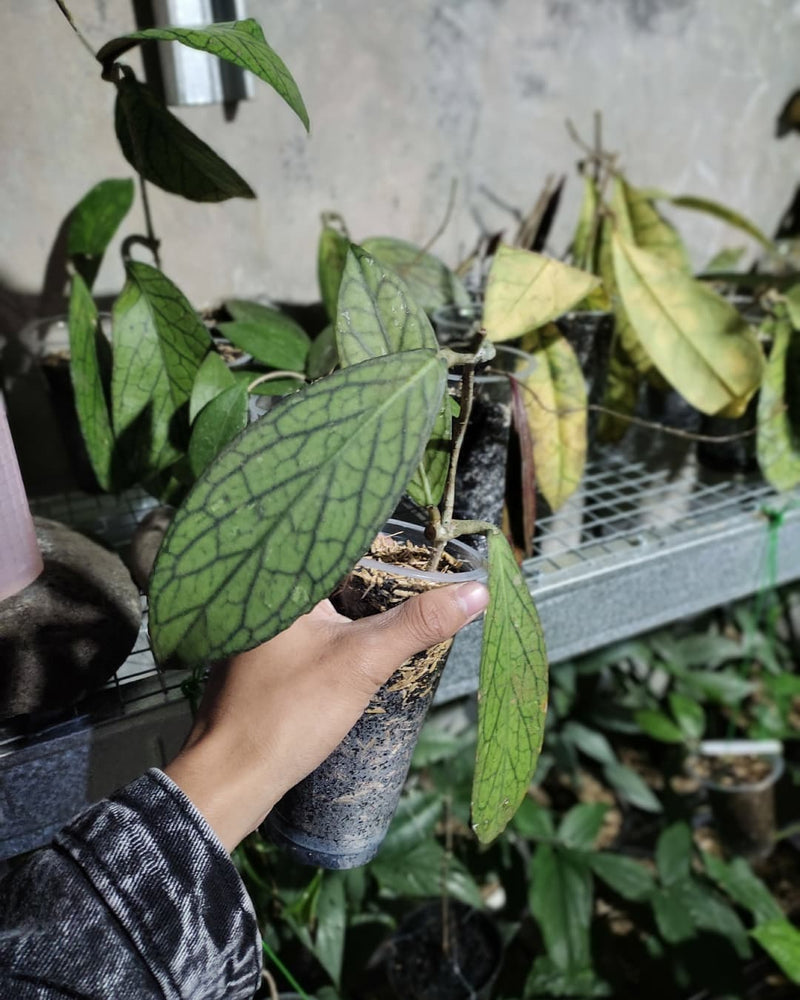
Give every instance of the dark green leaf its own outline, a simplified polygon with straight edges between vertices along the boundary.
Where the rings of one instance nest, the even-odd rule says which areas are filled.
[[[690,872],[692,849],[692,838],[689,826],[682,822],[676,822],[664,830],[659,837],[656,848],[655,857],[658,873],[664,885],[669,886],[683,880],[688,879]]]
[[[432,254],[408,242],[390,237],[372,237],[363,241],[363,248],[401,277],[407,284],[414,299],[429,315],[438,308],[452,303],[458,305],[470,305],[471,301],[468,293],[462,282],[445,264]]]
[[[514,829],[523,837],[533,840],[546,840],[555,837],[555,829],[552,814],[550,810],[541,805],[527,795],[520,805],[511,822]]]
[[[340,983],[346,930],[346,908],[344,872],[326,872],[322,880],[317,905],[317,922],[314,940],[314,954],[337,987]]]
[[[665,715],[657,710],[643,709],[634,713],[634,720],[644,734],[662,742],[683,743],[684,735],[681,729]]]
[[[685,738],[691,742],[696,742],[704,736],[706,722],[704,710],[698,702],[691,698],[678,692],[674,692],[669,694],[669,703],[673,714]]]
[[[735,858],[728,862],[711,854],[703,852],[703,858],[707,873],[727,895],[738,905],[748,910],[753,916],[757,923],[761,923],[782,919],[783,915],[782,910],[764,883],[755,875],[747,862],[742,858]]]
[[[112,334],[113,340],[112,406],[114,434],[118,440],[124,435],[136,434],[137,467],[142,478],[160,471],[180,457],[188,436],[188,404],[196,374],[210,346],[210,337],[199,318],[178,288],[158,270],[140,262],[128,262],[126,283],[113,308]]]
[[[123,155],[144,178],[166,191],[200,202],[218,202],[234,197],[255,198],[255,193],[245,181],[206,144],[188,129],[162,105],[151,91],[127,73],[117,83],[117,97],[115,115],[115,129]]]
[[[699,671],[695,670],[685,674],[682,679],[687,686],[697,691],[707,699],[727,705],[735,705],[739,703],[756,689],[756,684],[730,670],[718,671]]]
[[[792,425],[787,407],[787,400],[793,388],[796,393],[800,382],[796,367],[789,364],[789,350],[792,338],[799,336],[791,329],[791,323],[787,319],[773,323],[772,342],[758,404],[757,433],[757,450],[759,466],[765,477],[776,490],[790,490],[800,483],[800,433]]]
[[[443,874],[447,870],[447,891],[450,896],[472,906],[482,908],[483,902],[479,888],[467,870],[457,858],[451,856],[445,865],[444,848],[432,838],[424,841],[403,855],[391,855],[385,859],[380,856],[371,863],[370,869],[383,892],[399,898],[426,898],[440,894]]]
[[[685,907],[680,895],[672,888],[658,889],[651,899],[654,915],[658,929],[663,938],[670,944],[678,944],[691,938],[696,932],[696,926],[691,915]]]
[[[419,769],[441,761],[446,761],[462,756],[466,750],[474,747],[475,741],[474,729],[468,728],[464,731],[453,732],[449,727],[438,724],[438,718],[430,717],[422,729],[414,751],[412,768]]]
[[[134,193],[133,181],[129,179],[107,179],[94,186],[81,200],[70,213],[67,241],[67,254],[90,289],[97,274],[104,252],[131,206]]]
[[[250,354],[262,364],[270,368],[293,371],[300,373],[304,371],[311,341],[299,325],[276,310],[272,310],[274,316],[267,322],[255,322],[251,320],[242,320],[220,323],[218,327],[220,333],[238,347]]]
[[[413,351],[363,362],[307,386],[285,398],[271,412],[253,424],[207,470],[179,510],[160,550],[150,590],[150,627],[155,653],[162,662],[175,656],[189,664],[216,658],[253,646],[277,634],[330,593],[346,571],[358,560],[393,510],[411,473],[418,463],[438,409],[446,375],[444,363],[431,351]]]
[[[206,404],[223,391],[235,384],[235,377],[218,353],[212,350],[206,357],[201,364],[192,387],[189,406],[189,419],[192,424],[198,414]]]
[[[360,247],[352,246],[348,252],[339,293],[336,330],[338,356],[343,366],[355,364],[368,358],[417,348],[438,349],[438,344],[429,320],[403,280]]]
[[[151,28],[116,38],[105,44],[97,53],[97,59],[104,65],[104,72],[121,55],[140,42],[148,40],[177,41],[187,46],[207,52],[253,73],[273,87],[300,119],[308,131],[309,124],[308,115],[298,88],[284,63],[266,41],[260,25],[253,18],[240,21],[221,22],[200,28],[171,27]]]
[[[443,496],[450,464],[451,448],[452,422],[449,394],[445,394],[429,441],[426,447],[423,460],[407,486],[408,495],[422,507],[438,506]]]
[[[752,954],[746,931],[740,919],[730,905],[723,901],[712,888],[693,879],[688,878],[674,884],[669,891],[675,895],[697,928],[721,935],[732,944],[740,958],[749,958]]]
[[[99,352],[99,338],[104,337],[98,326],[97,310],[88,288],[80,274],[75,274],[72,281],[68,319],[70,350],[70,373],[81,431],[95,476],[102,489],[112,490],[112,467],[114,451],[114,439]]]
[[[318,245],[317,272],[321,298],[329,318],[333,324],[336,318],[340,285],[350,244],[346,236],[331,226],[323,225]]]
[[[761,946],[772,958],[790,980],[794,983],[800,985],[800,931],[784,918],[770,921],[760,924],[752,930],[751,934]]]
[[[559,969],[548,956],[537,956],[524,986],[523,995],[527,1000],[536,1000],[540,998],[562,997],[570,1000],[608,997],[613,995],[608,984],[599,979],[594,969],[566,970]]]
[[[483,842],[489,842],[502,832],[528,791],[541,748],[547,707],[548,667],[542,627],[527,585],[507,540],[499,531],[488,536],[490,601],[485,615],[478,698],[478,743],[472,799],[472,819],[477,836]]]
[[[581,970],[590,964],[590,941],[589,934],[593,905],[593,877],[585,859],[574,852],[540,843],[531,864],[529,891],[529,905],[543,936],[547,953],[557,967],[563,970]]]
[[[579,751],[597,762],[604,764],[611,764],[616,763],[617,759],[613,749],[604,735],[596,729],[592,729],[576,721],[570,720],[562,727],[562,735],[564,739],[572,742]]]
[[[332,325],[328,325],[312,340],[306,363],[306,374],[309,379],[314,380],[328,374],[334,370],[338,363],[338,356],[336,346],[335,332]]]
[[[564,846],[580,850],[589,850],[593,845],[602,827],[609,806],[605,803],[579,803],[571,808],[564,816],[558,828],[557,838]]]
[[[588,855],[588,861],[595,874],[612,889],[625,899],[633,901],[643,901],[650,897],[656,886],[653,876],[643,865],[632,859],[622,855],[605,852],[601,852]]]
[[[436,793],[418,791],[403,796],[381,847],[378,859],[387,860],[391,854],[403,854],[414,847],[432,834],[437,822],[441,819],[444,813],[444,801],[442,796]]]
[[[620,763],[605,764],[604,771],[606,779],[618,795],[625,801],[647,812],[661,812],[663,807],[653,792],[640,776],[630,768]]]
[[[247,426],[248,416],[248,401],[246,387],[240,384],[234,384],[210,401],[199,414],[194,424],[188,450],[188,456],[191,470],[194,476],[199,476],[220,451],[240,432]]]

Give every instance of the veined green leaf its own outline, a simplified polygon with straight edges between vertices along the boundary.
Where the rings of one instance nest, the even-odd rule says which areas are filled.
[[[336,318],[339,290],[350,244],[346,236],[330,225],[323,225],[318,244],[317,263],[317,272],[321,298],[329,318],[333,324]]]
[[[775,247],[774,242],[765,235],[762,230],[740,213],[722,204],[711,199],[696,196],[686,195],[674,196],[659,190],[642,192],[654,200],[665,200],[677,206],[702,212],[711,215],[744,232],[754,239],[769,251],[774,251]]]
[[[248,416],[248,395],[245,385],[238,383],[226,389],[214,398],[201,410],[194,423],[188,449],[189,464],[193,474],[198,477],[220,451],[241,431],[247,426]]]
[[[587,449],[587,396],[586,383],[578,360],[571,345],[554,324],[526,336],[524,346],[536,362],[531,372],[522,382],[522,395],[532,442],[537,486],[553,511],[558,509],[579,486],[584,471]]]
[[[355,364],[368,358],[401,351],[420,349],[438,349],[438,343],[427,315],[414,298],[404,280],[362,248],[353,245],[348,252],[339,293],[336,327],[337,348],[340,362],[343,366]]]
[[[89,288],[91,288],[106,249],[132,204],[134,192],[132,179],[107,179],[92,187],[70,213],[67,237],[67,254]]]
[[[81,431],[94,473],[101,488],[105,490],[112,490],[112,467],[114,451],[114,439],[99,353],[99,338],[104,336],[98,327],[98,313],[90,292],[79,272],[73,276],[69,307],[68,323],[70,348],[70,373]]]
[[[633,859],[625,856],[608,852],[589,853],[588,862],[595,874],[613,890],[627,900],[636,901],[646,900],[654,892],[656,884],[652,874],[644,866]]]
[[[200,202],[216,202],[235,197],[254,198],[256,194],[245,181],[206,144],[187,128],[161,104],[149,88],[137,81],[129,70],[117,82],[117,97],[115,109],[115,130],[123,155],[142,176],[164,190]]]
[[[450,462],[452,429],[452,414],[449,394],[445,394],[421,463],[407,485],[407,492],[414,501],[424,507],[436,506],[442,501]]]
[[[790,980],[794,983],[800,985],[800,931],[785,918],[764,923],[758,925],[750,932],[752,936],[772,958]]]
[[[796,367],[786,363],[792,339],[798,337],[787,318],[773,323],[773,339],[758,402],[757,429],[757,452],[759,465],[766,479],[778,490],[788,490],[800,483],[800,436],[792,426],[787,405],[787,398],[790,381],[794,383],[796,393],[800,391],[800,381]]]
[[[599,279],[595,276],[534,252],[501,245],[494,256],[487,282],[482,321],[490,340],[499,342],[520,337],[546,324],[571,309],[599,284]]]
[[[399,275],[406,283],[412,296],[428,315],[445,304],[470,305],[470,297],[461,279],[436,256],[408,242],[391,237],[373,237],[363,240],[362,247],[383,264]]]
[[[250,354],[258,361],[270,368],[292,371],[300,373],[304,371],[310,347],[310,339],[300,326],[277,310],[269,310],[272,314],[268,319],[259,321],[247,320],[238,320],[217,324],[220,333],[238,347]]]
[[[472,823],[480,841],[489,842],[502,832],[527,792],[541,748],[547,705],[548,669],[543,632],[535,606],[508,542],[500,532],[488,536],[490,601],[485,615],[478,699],[478,745],[472,795]]]
[[[571,808],[564,816],[559,826],[557,834],[558,839],[564,846],[580,850],[591,850],[600,831],[609,808],[608,804],[596,802],[594,803],[579,803]]]
[[[176,658],[188,664],[218,658],[253,646],[277,634],[330,593],[347,570],[358,560],[394,509],[428,439],[444,389],[447,368],[434,351],[416,350],[365,361],[298,390],[283,400],[236,439],[203,474],[176,515],[159,552],[150,591],[150,628],[154,651],[161,662]]]
[[[614,192],[615,204],[620,204],[616,199],[623,199],[630,225],[630,236],[620,229],[625,239],[629,239],[638,246],[657,255],[666,263],[688,274],[691,272],[691,264],[684,244],[676,229],[658,213],[647,191],[635,188],[621,178],[616,178]]]
[[[559,969],[582,969],[590,964],[590,928],[593,904],[593,877],[585,858],[575,852],[545,844],[539,844],[531,864],[529,890],[529,905],[542,933],[548,955]]]
[[[380,853],[370,866],[370,871],[377,881],[382,893],[401,898],[427,898],[440,891],[443,880],[442,876],[446,870],[446,889],[449,896],[475,908],[483,908],[483,901],[478,886],[465,866],[457,858],[450,856],[445,866],[444,849],[434,838],[428,838],[401,855],[393,854],[385,858]]]
[[[149,40],[173,41],[207,52],[253,73],[274,88],[300,119],[308,131],[309,125],[308,115],[297,85],[283,61],[269,45],[258,22],[253,19],[246,19],[241,21],[221,22],[199,28],[171,27],[149,28],[112,39],[99,50],[96,57],[103,65],[105,73],[118,57],[141,42]]]
[[[156,473],[180,457],[188,435],[188,403],[197,372],[211,344],[208,332],[180,290],[158,270],[140,262],[128,262],[127,281],[113,308],[112,319],[113,356],[112,391],[113,429],[118,440],[125,434],[136,434],[136,462],[141,479]]]
[[[334,370],[338,363],[334,326],[329,324],[312,340],[306,363],[306,374],[309,379],[313,380],[328,374]]]
[[[745,405],[760,383],[764,364],[762,351],[755,335],[733,306],[709,288],[678,269],[668,266],[657,255],[634,246],[615,233],[612,237],[615,275],[623,305],[647,353],[664,377],[693,405],[705,413],[712,414],[738,403]]]
[[[226,389],[234,385],[236,381],[234,375],[217,352],[213,349],[206,356],[199,368],[192,387],[189,405],[189,420],[192,424],[204,406]],[[248,378],[253,374],[249,373]]]

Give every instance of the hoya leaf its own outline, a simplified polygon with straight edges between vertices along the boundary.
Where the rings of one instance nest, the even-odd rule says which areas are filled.
[[[233,197],[254,198],[255,193],[246,182],[205,143],[187,128],[161,104],[149,88],[137,81],[129,72],[117,80],[117,97],[115,109],[115,130],[123,154],[130,164],[146,179],[164,190],[198,202],[219,202]]]
[[[590,728],[574,720],[570,720],[563,726],[562,733],[563,737],[573,743],[579,751],[594,760],[603,764],[614,763],[618,760],[608,740],[603,733],[596,729]]]
[[[98,315],[95,303],[84,280],[78,272],[72,280],[68,319],[70,350],[70,372],[79,424],[93,470],[101,489],[111,490],[114,449],[114,440],[100,355],[102,331],[98,329]]]
[[[765,477],[776,490],[790,490],[800,482],[800,434],[792,425],[787,404],[787,396],[793,384],[795,393],[800,391],[800,381],[796,366],[787,364],[791,340],[799,335],[792,330],[789,320],[777,320],[773,325],[773,339],[758,402],[756,445],[759,465]]]
[[[744,232],[758,242],[767,250],[772,252],[775,248],[774,242],[764,234],[762,230],[744,216],[732,209],[711,199],[689,195],[673,196],[661,191],[647,192],[650,196],[660,200],[666,200],[677,206],[702,212],[717,218],[726,223]]]
[[[660,878],[664,885],[669,886],[689,877],[692,853],[692,839],[690,827],[685,822],[675,822],[665,829],[658,838],[655,855],[656,864]]]
[[[424,507],[436,506],[442,501],[450,462],[451,448],[452,416],[449,393],[445,392],[430,438],[425,450],[422,461],[412,477],[407,487],[407,491],[412,500]]]
[[[625,899],[636,902],[648,899],[655,890],[656,884],[650,871],[634,859],[621,855],[608,852],[598,852],[588,855],[588,861],[594,873],[613,890]]]
[[[672,692],[669,696],[669,702],[672,713],[686,739],[693,742],[700,740],[704,735],[706,723],[705,713],[701,704],[696,700],[678,692]]]
[[[355,364],[368,358],[391,353],[421,348],[438,349],[438,344],[429,320],[402,278],[360,247],[352,246],[348,252],[339,293],[336,327],[337,351],[342,366]]]
[[[438,821],[442,818],[444,810],[444,798],[436,792],[425,792],[417,790],[402,797],[380,850],[378,857],[386,861],[392,855],[403,855],[432,835]]]
[[[668,887],[656,891],[651,898],[651,902],[657,927],[664,940],[670,944],[678,944],[694,936],[697,930],[695,922],[674,887]]]
[[[343,961],[347,916],[347,909],[345,891],[345,873],[335,871],[325,873],[322,879],[317,902],[316,921],[316,929],[313,952],[338,989],[339,988]]]
[[[611,308],[614,316],[614,343],[612,347],[611,366],[613,370],[615,355],[618,367],[623,358],[627,367],[633,365],[636,374],[649,374],[653,367],[653,363],[643,346],[627,314],[619,292],[615,270],[612,243],[612,237],[615,224],[633,243],[633,230],[628,211],[627,203],[618,195],[614,221],[605,218],[602,223],[598,255],[599,269],[603,284],[608,294]],[[609,372],[609,380],[613,377]]]
[[[317,261],[317,274],[321,298],[331,323],[336,322],[337,306],[340,286],[350,244],[346,236],[337,229],[329,225],[323,225],[318,244]]]
[[[444,389],[446,368],[435,352],[417,350],[366,361],[304,387],[284,399],[236,439],[203,474],[176,515],[160,550],[150,589],[150,628],[155,654],[161,662],[176,658],[188,665],[228,655],[270,639],[328,595],[366,549],[394,509],[428,439]]]
[[[476,908],[482,908],[483,902],[479,888],[465,866],[450,854],[445,865],[445,849],[434,839],[429,837],[403,854],[391,854],[385,859],[381,853],[370,865],[370,871],[378,883],[381,893],[400,898],[427,898],[439,892],[446,871],[446,889],[449,896]]]
[[[234,375],[222,358],[216,351],[212,350],[206,356],[199,368],[192,387],[189,405],[189,422],[193,423],[199,412],[215,397],[235,384],[236,380]],[[248,373],[248,380],[253,374]]]
[[[548,323],[577,305],[600,281],[595,276],[534,252],[501,245],[494,256],[488,277],[482,319],[489,339],[496,342],[517,338]]]
[[[460,278],[434,255],[411,243],[391,237],[373,237],[363,240],[362,247],[405,281],[413,298],[427,314],[431,314],[440,307],[451,304],[460,305],[470,305],[470,297]]]
[[[478,745],[472,795],[472,823],[480,841],[489,842],[502,832],[527,792],[541,748],[547,707],[548,669],[543,630],[527,585],[506,539],[499,531],[489,535],[488,542],[490,601],[485,615],[478,698]]]
[[[684,732],[669,717],[660,711],[649,709],[643,709],[634,713],[634,720],[643,733],[661,742],[684,743]]]
[[[594,803],[579,803],[571,808],[564,816],[559,826],[557,835],[559,840],[564,846],[580,850],[591,850],[600,831],[609,808],[608,804],[599,802]]]
[[[528,840],[552,839],[555,834],[552,812],[531,798],[526,795],[511,822],[511,827]]]
[[[132,204],[134,192],[133,181],[129,179],[109,179],[99,182],[83,197],[70,214],[67,236],[67,254],[89,288],[91,288],[106,249]]]
[[[703,412],[713,414],[735,403],[746,403],[760,383],[764,365],[763,354],[755,334],[733,306],[707,286],[679,270],[666,264],[657,255],[634,246],[615,233],[612,238],[615,274],[623,305],[647,353],[661,373],[690,403]]]
[[[334,370],[338,363],[334,326],[329,324],[312,340],[306,363],[306,374],[309,379],[316,379],[328,374]]]
[[[759,924],[750,933],[761,946],[768,953],[783,972],[794,983],[800,986],[800,931],[789,922],[785,917]]]
[[[214,398],[202,409],[194,423],[189,444],[188,455],[190,468],[194,476],[198,476],[224,447],[241,431],[247,426],[248,414],[248,396],[246,387],[239,382],[226,389]]]
[[[592,873],[584,857],[574,852],[540,843],[531,864],[529,887],[529,905],[542,933],[547,953],[559,970],[581,969],[590,964],[590,939],[589,934],[593,905],[593,882]]]
[[[595,273],[598,241],[600,231],[598,210],[599,204],[597,185],[592,177],[583,175],[583,195],[578,222],[572,243],[571,250],[572,260],[577,268]]]
[[[703,851],[703,860],[708,874],[727,895],[737,904],[750,912],[758,924],[781,919],[783,915],[781,908],[763,881],[757,877],[745,859],[738,857],[726,862],[722,858]]]
[[[525,558],[532,556],[536,518],[536,472],[533,441],[527,414],[524,389],[515,379],[510,379],[512,425],[516,434],[519,456],[519,486],[522,520],[522,548]]]
[[[283,61],[269,45],[258,22],[252,18],[240,21],[222,22],[198,28],[178,27],[149,28],[112,39],[99,50],[96,57],[104,66],[104,74],[119,56],[141,42],[149,40],[173,41],[207,52],[253,73],[275,89],[300,119],[308,131],[309,125],[308,115],[297,85]]]
[[[208,332],[180,290],[160,271],[144,263],[128,262],[126,283],[113,308],[112,330],[113,346],[112,407],[114,433],[118,440],[131,436],[135,444],[135,461],[141,478],[157,473],[180,457],[188,435],[188,404],[196,375],[211,343]]]
[[[657,813],[662,811],[661,803],[640,775],[635,771],[619,762],[605,764],[603,771],[606,779],[620,798],[643,811]]]
[[[254,359],[270,368],[291,371],[300,373],[304,371],[310,347],[310,339],[298,324],[276,310],[272,310],[273,315],[267,321],[238,320],[217,324],[221,334],[237,347],[252,355]]]
[[[752,951],[744,926],[731,905],[708,886],[692,878],[684,878],[670,887],[670,893],[674,895],[689,915],[697,928],[723,936],[732,944],[740,958],[750,958]]]
[[[586,384],[579,362],[571,345],[553,324],[526,337],[525,346],[535,361],[530,373],[520,383],[532,443],[537,485],[553,511],[558,509],[578,487],[582,478],[587,452],[587,395]]]
[[[612,204],[616,206],[623,200],[630,225],[630,234],[625,234],[625,238],[630,240],[638,246],[659,256],[665,263],[688,274],[692,271],[686,248],[676,229],[659,214],[647,192],[633,187],[619,176],[615,181]]]

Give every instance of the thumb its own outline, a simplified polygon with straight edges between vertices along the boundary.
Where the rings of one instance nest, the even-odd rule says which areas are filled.
[[[438,588],[413,597],[388,611],[353,623],[367,635],[380,641],[380,649],[386,653],[380,658],[385,662],[378,662],[377,657],[370,663],[372,678],[378,685],[384,682],[391,673],[411,656],[452,637],[460,628],[480,615],[488,604],[489,594],[485,584],[475,581]]]

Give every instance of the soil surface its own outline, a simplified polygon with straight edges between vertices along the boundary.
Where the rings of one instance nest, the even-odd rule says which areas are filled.
[[[701,757],[693,761],[692,769],[704,779],[725,787],[756,784],[768,776],[773,768],[773,762],[764,757],[753,755],[732,755],[713,757]]]

